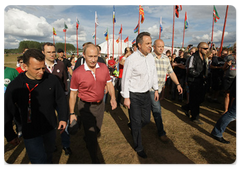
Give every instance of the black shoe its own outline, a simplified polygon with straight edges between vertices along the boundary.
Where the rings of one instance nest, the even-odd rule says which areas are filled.
[[[144,151],[143,149],[142,151],[138,152],[137,151],[138,156],[142,157],[143,158],[147,158],[147,156],[145,152]]]
[[[190,118],[189,110],[186,105],[182,105],[181,107],[183,111],[184,110],[185,115],[189,118]]]
[[[195,120],[191,120],[196,124],[202,124],[204,123],[197,119],[193,119]]]
[[[63,147],[64,152],[65,150],[65,155],[71,155],[72,153],[71,149],[69,148],[71,147],[65,148],[67,147]]]
[[[222,143],[229,144],[231,142],[226,140],[222,137],[217,137],[212,134],[211,133],[211,137],[216,140]]]

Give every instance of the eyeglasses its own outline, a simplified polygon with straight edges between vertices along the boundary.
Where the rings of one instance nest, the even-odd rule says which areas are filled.
[[[200,47],[203,48],[201,49],[208,50],[208,48],[204,48]]]

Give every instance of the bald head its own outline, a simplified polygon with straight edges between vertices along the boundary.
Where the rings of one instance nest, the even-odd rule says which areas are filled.
[[[198,45],[198,49],[201,48],[208,48],[208,44],[205,42],[200,42]]]
[[[155,54],[159,56],[162,55],[162,54],[164,50],[164,44],[163,40],[159,39],[158,39],[154,41],[154,45],[153,46]]]
[[[86,44],[83,50],[83,54],[85,54],[86,56],[87,50],[87,49],[91,49],[92,51],[92,49],[96,49],[98,53],[98,49],[97,46],[96,46],[93,44]]]

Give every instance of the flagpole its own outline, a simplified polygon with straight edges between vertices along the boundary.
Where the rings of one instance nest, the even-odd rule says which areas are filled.
[[[222,36],[221,44],[219,52],[219,58],[221,55],[222,49],[224,38],[225,29],[227,18],[229,5],[227,5],[226,10],[225,18],[224,25],[223,29]]]
[[[53,36],[53,44],[55,45],[54,37],[54,33]]]
[[[173,52],[174,38],[174,30],[175,16],[175,6],[173,6],[173,23],[172,36],[172,54],[173,56]]]
[[[121,48],[120,55],[122,55],[122,29],[121,32]],[[122,23],[121,25],[121,30],[122,28]]]
[[[66,28],[65,30],[65,57],[66,55]]]
[[[184,48],[184,44],[185,32],[185,21],[187,13],[186,11],[185,13],[184,26],[183,33],[183,37],[182,48]]]
[[[79,55],[78,46],[78,27],[76,27],[76,37],[77,49],[77,57]]]
[[[138,35],[140,32],[140,4],[139,6],[139,17],[138,24],[139,26],[138,31]]]
[[[213,38],[214,26],[214,18],[213,16],[212,29],[211,42],[211,44],[210,49],[212,47],[213,43]]]
[[[95,24],[95,46],[96,44],[96,22]]]
[[[107,40],[107,58],[109,58],[109,37]]]
[[[159,40],[161,37],[161,28],[160,26],[159,33]]]

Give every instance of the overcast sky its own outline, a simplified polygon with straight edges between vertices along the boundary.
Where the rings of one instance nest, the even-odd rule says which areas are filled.
[[[104,32],[108,27],[110,38],[112,38],[113,32],[112,16],[113,10],[113,5],[100,5],[96,6],[76,5],[71,6],[59,5],[50,6],[46,5],[42,6],[30,5],[32,6],[24,5],[10,5],[5,7],[4,12],[4,48],[18,48],[20,41],[26,40],[30,40],[42,42],[52,42],[53,40],[52,29],[55,28],[57,35],[55,38],[55,42],[60,42],[64,43],[64,34],[63,30],[65,21],[68,27],[67,34],[67,43],[73,43],[76,47],[76,16],[80,22],[80,25],[78,33],[79,47],[85,42],[89,41],[94,42],[92,35],[94,29],[95,11],[97,11],[99,25],[97,28],[97,45],[105,41]],[[201,41],[207,42],[211,40],[213,9],[213,5],[183,5],[179,18],[175,18],[175,33],[174,46],[181,46],[183,38],[183,27],[185,14],[185,10],[188,15],[189,26],[185,33],[185,47],[189,44],[197,45]],[[173,10],[173,5],[142,5],[145,15],[145,21],[140,26],[140,31],[147,31],[151,34],[153,42],[158,38],[160,17],[162,17],[163,26],[163,30],[161,38],[164,40],[166,46],[171,46],[172,38]],[[115,12],[116,19],[115,28],[115,41],[118,36],[119,31],[122,23],[123,30],[122,35],[123,40],[129,35],[129,42],[136,38],[137,34],[133,31],[138,22],[138,5],[133,5],[129,6],[125,5],[115,5]],[[230,4],[228,12],[227,23],[225,31],[224,44],[225,46],[232,45],[236,40],[236,8]],[[216,5],[217,10],[220,18],[214,26],[214,38],[213,40],[216,46],[220,46],[226,9],[226,5]]]

